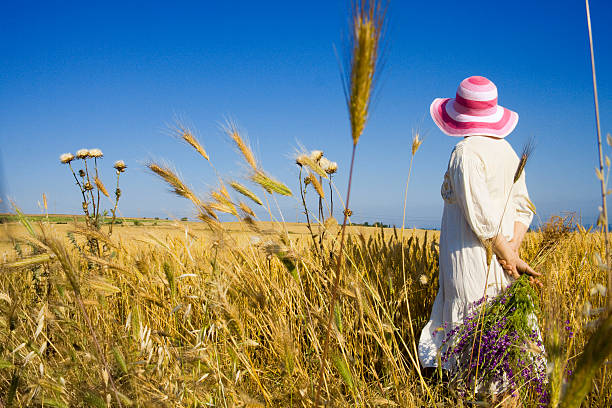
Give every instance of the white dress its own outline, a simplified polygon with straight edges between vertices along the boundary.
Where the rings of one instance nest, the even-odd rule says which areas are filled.
[[[432,310],[430,319],[421,334],[418,350],[421,363],[425,367],[437,367],[437,356],[446,335],[445,331],[461,323],[471,304],[484,296],[486,287],[488,296],[494,296],[512,281],[499,264],[494,254],[487,277],[486,249],[481,242],[502,233],[509,241],[513,236],[515,220],[529,226],[534,215],[528,205],[529,201],[524,172],[518,181],[513,185],[513,180],[519,161],[518,156],[507,141],[481,136],[471,136],[459,141],[451,154],[441,191],[444,202],[444,208],[441,226],[439,265],[439,289]]]

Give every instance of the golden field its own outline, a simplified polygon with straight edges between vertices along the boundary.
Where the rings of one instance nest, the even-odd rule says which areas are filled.
[[[117,226],[115,218],[122,194],[120,183],[128,165],[121,160],[114,162],[115,179],[105,185],[99,177],[98,163],[104,156],[100,149],[82,149],[59,156],[71,184],[76,183],[84,213],[77,222],[57,223],[55,217],[30,219],[14,205],[15,214],[0,229],[0,407],[404,407],[543,406],[531,386],[482,395],[474,388],[462,393],[439,372],[427,373],[418,363],[417,344],[436,297],[439,253],[437,232],[348,226],[345,230],[331,215],[343,211],[345,222],[352,213],[349,202],[356,148],[368,121],[371,96],[380,70],[386,14],[386,7],[376,0],[353,3],[341,72],[350,124],[351,159],[347,189],[341,194],[332,179],[339,167],[319,150],[296,152],[299,190],[285,184],[266,172],[235,124],[228,120],[223,130],[244,160],[244,178],[230,181],[219,174],[192,130],[178,123],[172,134],[196,152],[218,177],[207,195],[196,194],[168,163],[149,161],[145,167],[167,185],[172,193],[192,203],[200,223],[128,220]],[[606,310],[606,284],[612,289],[607,234],[588,230],[566,218],[555,217],[537,231],[528,232],[519,255],[542,274],[543,287],[527,297],[529,305],[537,303],[536,318],[544,340],[545,353],[523,339],[506,347],[522,357],[538,353],[546,358],[546,389],[550,407],[612,407],[612,370],[607,359],[612,352],[612,307]],[[270,220],[284,218],[271,209],[278,196],[292,196],[302,204],[307,224],[261,222],[255,214],[266,209]],[[413,161],[424,139],[414,131],[404,199],[404,218]],[[513,182],[519,179],[529,156],[527,148],[521,157]],[[604,200],[608,193],[602,160],[598,172]],[[107,196],[115,208],[100,208],[100,196]],[[609,224],[604,204],[598,224]],[[222,214],[237,221],[233,223],[219,222]]]
[[[0,277],[0,336],[0,394],[10,396],[13,406],[215,406],[312,406],[325,329],[334,262],[328,255],[337,243],[337,234],[327,234],[323,240],[323,256],[302,226],[260,224],[259,231],[242,231],[238,224],[223,224],[224,228],[214,233],[204,230],[202,223],[181,223],[177,225],[117,227],[109,239],[87,230],[83,225],[30,223],[32,234],[23,226],[7,225],[13,234],[23,238],[21,249],[28,248],[30,263],[4,264]],[[432,233],[404,231],[404,273],[402,266],[401,232],[365,227],[351,230],[345,252],[347,262],[342,272],[339,303],[334,312],[331,359],[325,370],[323,399],[330,406],[471,406],[434,379],[420,379],[413,350],[436,293],[437,247]],[[544,274],[545,289],[540,291],[542,312],[539,317],[546,342],[556,341],[562,353],[562,377],[574,365],[590,333],[590,317],[582,312],[587,301],[593,310],[603,305],[603,297],[591,294],[594,282],[605,282],[605,274],[594,262],[594,255],[601,252],[601,236],[581,229],[570,231],[558,223],[528,235],[522,254]],[[611,400],[609,371],[604,366],[597,376],[586,406],[607,406]],[[84,241],[97,237],[103,256],[89,254]],[[569,320],[576,337],[567,338],[564,320]],[[79,237],[74,243],[65,236],[70,231]],[[523,406],[537,406],[526,399]],[[40,259],[40,252],[52,255]]]
[[[152,219],[123,219],[124,223],[114,227],[121,240],[126,240],[136,243],[146,244],[148,239],[152,236],[163,240],[181,238],[185,236],[185,231],[193,235],[193,239],[200,240],[212,239],[213,235],[208,227],[200,222],[156,220]],[[11,222],[0,225],[0,260],[8,261],[16,259],[17,255],[14,246],[14,241],[20,241],[29,236],[26,228],[18,222]],[[296,240],[308,238],[310,234],[306,225],[302,223],[286,223],[260,222],[262,230],[272,232],[280,232],[285,230]],[[255,236],[251,230],[239,222],[224,222],[224,229],[238,240],[246,242],[250,236]],[[347,235],[357,235],[361,234],[368,238],[381,230],[377,227],[355,226],[348,226]],[[74,221],[59,224],[52,222],[53,228],[58,234],[66,237],[67,233],[75,230]],[[439,230],[410,229],[405,232],[408,236],[413,236],[423,239],[426,232],[432,237],[439,237]],[[382,228],[386,235],[393,234],[393,228]],[[39,220],[45,218],[40,216],[29,216],[34,219]],[[139,226],[132,225],[135,220],[143,224]],[[75,217],[63,215],[63,218]]]

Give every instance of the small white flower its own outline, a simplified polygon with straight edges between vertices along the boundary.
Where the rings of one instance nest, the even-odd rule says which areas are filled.
[[[89,149],[89,156],[91,157],[98,158],[103,157],[103,154],[101,150],[96,148],[94,149]]]
[[[323,170],[327,172],[327,171],[329,167],[332,163],[331,161],[324,157],[321,157],[319,161],[319,165],[321,168]]]
[[[301,168],[306,162],[306,158],[307,160],[308,156],[304,154],[301,154],[296,157],[296,164],[300,166]]]
[[[323,155],[323,152],[319,150],[312,150],[310,154],[310,159],[311,159],[316,162],[320,160]]]
[[[124,162],[123,160],[119,160],[115,162],[113,167],[119,172],[124,172],[127,167]]]
[[[427,285],[428,281],[428,279],[426,275],[422,274],[421,276],[420,274],[419,280],[422,285]]]
[[[85,159],[89,157],[89,150],[87,149],[79,149],[76,153],[76,157],[79,159]]]
[[[325,171],[329,174],[333,174],[337,172],[338,168],[338,164],[335,162],[331,162],[327,169]]]
[[[71,153],[65,153],[61,155],[60,154],[60,159],[61,163],[66,164],[70,163],[76,157]]]

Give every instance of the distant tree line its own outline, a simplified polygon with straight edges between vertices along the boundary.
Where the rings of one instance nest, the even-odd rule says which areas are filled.
[[[384,224],[384,223],[378,221],[371,224],[370,225],[368,221],[366,221],[362,223],[353,223],[350,225],[358,226],[373,227],[391,228],[392,226],[388,224]]]

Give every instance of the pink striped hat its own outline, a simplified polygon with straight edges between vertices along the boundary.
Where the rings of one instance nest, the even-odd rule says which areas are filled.
[[[459,86],[455,98],[435,98],[430,107],[430,113],[437,126],[447,135],[459,137],[477,135],[483,135],[504,138],[514,130],[518,121],[518,114],[497,104],[498,97],[497,88],[494,83],[482,76],[473,76],[463,80]]]

